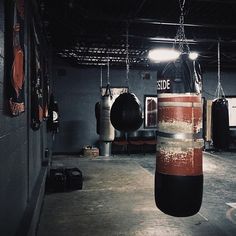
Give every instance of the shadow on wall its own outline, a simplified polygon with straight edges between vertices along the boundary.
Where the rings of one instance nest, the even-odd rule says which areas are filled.
[[[56,138],[54,146],[54,152],[70,152],[77,153],[81,152],[83,147],[87,145],[93,145],[93,143],[91,143],[91,136],[90,132],[91,132],[88,122],[83,120],[73,120],[69,121],[65,121],[60,124],[60,130]],[[94,133],[97,131],[95,130],[92,132]],[[96,143],[96,140],[94,140],[94,143]]]

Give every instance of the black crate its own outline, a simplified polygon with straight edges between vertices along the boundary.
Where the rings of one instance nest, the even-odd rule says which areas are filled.
[[[74,190],[78,190],[82,189],[83,185],[83,178],[81,170],[75,167],[69,167],[65,169],[66,179],[66,187],[68,191]]]

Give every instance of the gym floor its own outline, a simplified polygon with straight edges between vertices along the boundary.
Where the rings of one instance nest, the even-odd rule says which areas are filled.
[[[154,183],[155,161],[155,154],[150,154],[114,155],[110,157],[103,157],[91,158],[75,156],[53,156],[53,165],[58,166],[77,166],[82,170],[84,179],[83,185],[83,189],[69,192],[45,194],[45,197],[38,229],[38,236],[83,236],[87,235],[98,236],[110,236],[133,235],[142,236],[146,235],[169,236],[236,236],[236,153],[224,152],[209,153],[205,152],[203,165],[204,173],[204,180],[203,201],[201,209],[196,215],[189,217],[174,217],[166,215],[156,208],[154,198]]]

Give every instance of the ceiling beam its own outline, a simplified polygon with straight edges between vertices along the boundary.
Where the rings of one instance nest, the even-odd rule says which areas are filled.
[[[232,4],[236,4],[236,1],[234,0],[193,0],[191,1],[198,2],[208,2],[215,3],[219,3],[226,4],[224,3]]]
[[[214,39],[200,38],[196,38],[198,39],[186,39],[186,42],[189,44],[207,43],[217,43],[217,42],[229,44],[235,44],[236,42],[235,38],[234,40]],[[175,42],[175,38],[159,37],[146,37],[134,35],[129,35],[130,38],[135,38],[139,39],[146,40],[153,42],[166,43],[173,43]],[[125,37],[125,35],[122,36]]]
[[[149,18],[135,18],[131,19],[129,18],[125,19],[123,18],[103,17],[95,17],[91,18],[90,16],[89,21],[92,22],[106,22],[123,23],[127,23],[127,22],[131,23],[150,24],[156,25],[171,26],[178,26],[181,24],[178,22],[170,22],[157,19]],[[221,29],[236,29],[236,25],[234,24],[231,25],[227,24],[209,24],[201,23],[203,24],[187,23],[182,24],[186,27],[204,28]]]
[[[129,21],[132,23],[138,23],[153,24],[157,25],[172,26],[179,26],[180,24],[181,23],[171,22],[160,21],[156,19],[141,18],[137,18]],[[236,29],[236,25],[232,25],[212,24],[201,24],[187,23],[182,24],[186,27],[190,27],[205,28],[222,29]]]

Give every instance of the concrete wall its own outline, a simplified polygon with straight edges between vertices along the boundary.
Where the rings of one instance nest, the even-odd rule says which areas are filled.
[[[56,135],[54,148],[53,149],[54,152],[59,152],[78,153],[86,145],[96,145],[100,137],[96,133],[95,105],[100,99],[100,78],[101,70],[100,68],[86,69],[81,69],[60,65],[55,65],[54,70],[54,76],[55,94],[57,101],[58,99],[60,114],[60,132]],[[144,95],[155,95],[156,91],[156,76],[154,72],[151,72],[151,76],[150,80],[143,80],[143,73],[146,71],[130,70],[129,80],[130,82],[130,91],[135,93],[144,108]],[[125,68],[122,70],[118,70],[110,69],[110,82],[112,87],[126,87],[126,72]],[[106,85],[107,68],[103,68],[103,85]],[[61,71],[65,74],[61,77]]]
[[[39,187],[45,177],[42,173],[46,171],[42,166],[42,162],[45,148],[48,146],[45,121],[38,131],[33,131],[30,127],[30,107],[31,107],[29,94],[31,93],[30,86],[29,63],[29,38],[27,32],[27,21],[25,27],[25,58],[26,62],[25,73],[25,101],[26,111],[20,115],[15,117],[10,115],[8,103],[8,94],[10,82],[11,68],[12,43],[9,39],[12,32],[10,20],[12,12],[12,1],[1,1],[0,2],[0,233],[2,236],[23,235],[27,235],[28,228],[32,226],[30,221],[34,218],[34,209],[36,206],[38,197],[40,192]],[[4,6],[4,2],[9,5]]]
[[[203,76],[203,96],[207,99],[213,99],[215,95],[216,88],[217,88],[218,81],[217,76],[217,71],[208,71],[210,72],[205,72]],[[234,71],[222,71],[221,74],[221,83],[226,96],[236,96],[236,68],[234,73]]]

